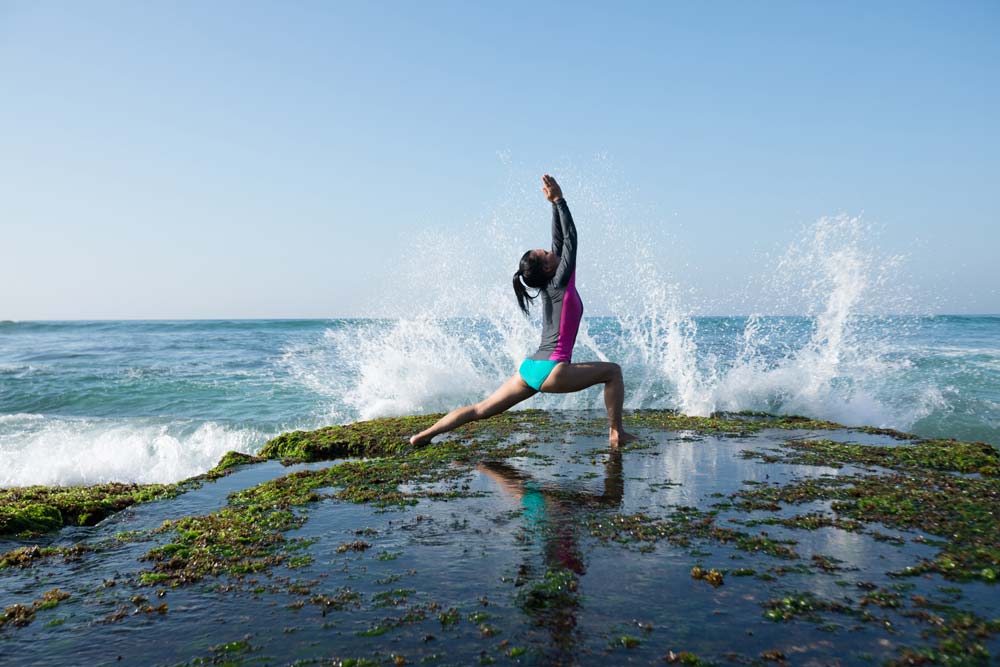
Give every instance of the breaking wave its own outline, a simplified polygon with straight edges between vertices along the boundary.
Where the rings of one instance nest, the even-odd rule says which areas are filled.
[[[213,423],[169,422],[135,419],[55,418],[32,414],[16,414],[1,416],[3,428],[0,432],[0,486],[93,484],[108,482],[163,483],[178,481],[202,473],[215,465],[226,451],[233,450],[250,452],[260,447],[266,437],[255,429],[236,429]]]

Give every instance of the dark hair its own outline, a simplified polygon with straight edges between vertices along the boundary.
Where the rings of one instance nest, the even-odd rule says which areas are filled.
[[[542,261],[538,256],[533,255],[533,250],[528,250],[521,258],[518,271],[513,275],[513,287],[520,308],[526,316],[529,312],[529,306],[532,300],[537,297],[537,293],[533,296],[528,293],[526,286],[538,289],[544,288],[549,283],[549,278],[545,273]]]

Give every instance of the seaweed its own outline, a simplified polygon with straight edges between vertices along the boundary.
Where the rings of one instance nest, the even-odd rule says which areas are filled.
[[[71,596],[70,593],[54,588],[43,593],[41,597],[30,605],[16,604],[5,607],[3,614],[0,614],[0,631],[8,624],[17,628],[25,627],[34,621],[38,611],[54,608]]]
[[[180,491],[179,485],[109,483],[90,486],[47,487],[41,486],[17,487],[0,489],[0,535],[37,535],[67,526],[92,526],[111,514],[137,503],[174,496]]]
[[[912,575],[935,571],[950,579],[960,580],[976,578],[992,582],[1000,568],[1000,479],[963,477],[927,469],[919,474],[897,473],[883,475],[863,474],[833,478],[813,478],[794,481],[785,485],[763,485],[742,489],[734,495],[741,498],[794,504],[819,500],[832,500],[831,509],[840,517],[864,523],[878,523],[895,528],[920,530],[943,538],[939,553],[933,561],[926,560],[895,574]]]
[[[755,599],[743,593],[766,591],[760,613],[775,623],[815,623],[819,630],[838,631],[831,614],[892,633],[902,619],[909,637],[893,640],[893,664],[983,664],[989,659],[985,646],[1000,630],[1000,623],[954,608],[904,576],[935,573],[952,580],[991,584],[1000,570],[1000,482],[996,473],[997,451],[989,446],[860,429],[896,438],[900,444],[877,446],[821,440],[792,440],[753,456],[767,463],[876,466],[880,469],[774,482],[750,479],[728,497],[714,491],[704,506],[645,506],[645,511],[619,514],[620,504],[597,502],[571,485],[593,484],[600,474],[566,475],[567,488],[545,489],[551,505],[575,509],[522,532],[518,547],[534,547],[534,539],[585,533],[572,549],[576,564],[546,558],[543,570],[528,560],[522,565],[507,599],[479,601],[499,608],[469,611],[469,598],[414,605],[427,591],[389,586],[416,571],[392,571],[402,553],[390,527],[352,529],[323,539],[323,549],[309,549],[314,540],[294,537],[315,511],[340,503],[360,503],[381,511],[400,512],[419,502],[444,502],[483,495],[470,486],[470,475],[480,463],[530,458],[532,465],[548,465],[554,457],[533,450],[538,442],[562,443],[568,434],[602,435],[605,420],[582,415],[569,421],[541,411],[524,411],[470,424],[429,445],[411,448],[406,437],[430,423],[436,415],[387,419],[286,434],[270,441],[258,457],[230,451],[210,472],[177,485],[103,485],[75,489],[7,489],[15,501],[0,512],[4,517],[20,513],[21,534],[36,534],[96,519],[89,506],[107,500],[103,516],[138,502],[174,495],[195,484],[271,458],[284,462],[332,460],[331,465],[290,472],[230,494],[225,506],[212,512],[169,520],[152,532],[127,533],[107,542],[21,546],[0,555],[0,569],[12,573],[45,561],[82,559],[114,543],[156,540],[144,550],[142,570],[116,579],[123,588],[135,584],[140,593],[97,590],[115,603],[98,622],[112,623],[139,614],[167,614],[166,604],[149,604],[152,594],[218,576],[213,590],[285,595],[277,609],[333,628],[340,619],[316,619],[331,613],[365,614],[363,624],[339,626],[382,647],[413,640],[436,641],[426,627],[396,630],[412,624],[441,624],[441,643],[472,640],[479,648],[464,662],[502,662],[509,659],[572,661],[581,638],[576,619],[592,605],[582,597],[584,565],[594,541],[630,550],[628,559],[675,544],[697,559],[691,576],[721,590],[698,584],[691,591],[708,599]],[[864,534],[864,539],[912,539],[937,550],[936,555],[885,577],[865,571],[867,581],[839,580],[836,600],[807,593],[773,591],[778,582],[843,571],[849,565],[822,553],[797,553],[798,545],[783,532],[750,531],[760,526],[807,531],[834,529]],[[801,417],[737,414],[690,417],[666,410],[626,414],[627,428],[678,432],[695,446],[772,429],[812,431],[846,428],[838,424]],[[597,639],[625,659],[648,658],[654,643],[633,628],[649,633],[653,626],[633,621],[633,625],[611,622]],[[321,588],[313,557],[333,560],[353,581],[372,568],[371,582],[389,590]],[[56,593],[5,607],[0,627],[22,627],[65,598]],[[189,664],[241,663],[257,650],[248,638],[216,646]],[[442,659],[443,653],[408,652],[333,659],[333,664],[399,664]],[[525,634],[506,625],[511,602],[535,625],[546,628],[555,657],[533,644],[531,650],[515,644],[536,641],[537,629]],[[740,659],[746,663],[785,662],[785,646]],[[571,453],[573,465],[600,465],[604,448]],[[674,664],[707,664],[707,659],[686,651],[670,652],[661,658]],[[622,448],[635,461],[658,455],[647,437],[642,446]],[[791,506],[820,501],[830,508],[787,515]],[[754,567],[725,568],[718,559],[725,555]],[[499,522],[524,521],[520,510],[504,513]],[[456,516],[452,530],[480,530]],[[428,517],[403,513],[406,529]],[[777,512],[781,515],[741,517],[736,512]],[[899,530],[904,537],[879,533],[873,525]],[[705,544],[725,546],[720,555],[707,552]],[[657,481],[650,489],[676,484]]]
[[[743,454],[764,459],[769,462],[840,467],[847,464],[877,466],[897,470],[929,470],[946,471],[995,477],[1000,476],[1000,450],[987,443],[939,439],[922,439],[910,444],[902,444],[894,446],[880,446],[846,443],[827,440],[788,440],[784,446],[788,451],[768,455],[750,451]]]

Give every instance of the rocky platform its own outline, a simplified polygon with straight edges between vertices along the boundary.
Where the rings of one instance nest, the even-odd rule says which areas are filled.
[[[0,665],[262,665],[679,664],[832,665],[995,664],[1000,647],[1000,454],[989,444],[927,439],[884,429],[852,428],[806,418],[748,414],[695,418],[662,411],[628,414],[625,426],[642,438],[615,452],[607,447],[605,421],[597,414],[517,411],[468,426],[425,448],[412,449],[405,439],[437,416],[384,419],[279,436],[254,457],[231,452],[210,473],[176,484],[0,489]]]

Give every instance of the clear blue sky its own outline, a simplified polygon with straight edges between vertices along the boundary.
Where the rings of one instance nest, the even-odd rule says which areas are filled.
[[[612,177],[593,187],[619,189],[629,208],[671,227],[691,271],[671,274],[719,308],[737,310],[722,293],[761,263],[756,251],[772,251],[805,223],[836,213],[860,214],[880,226],[887,251],[906,253],[916,292],[937,312],[1000,313],[1000,2],[591,3],[0,2],[0,319],[243,317],[320,317],[368,314],[412,240],[427,228],[459,234],[511,204],[510,186],[562,168],[583,181],[612,164]],[[548,210],[538,207],[543,230]]]

